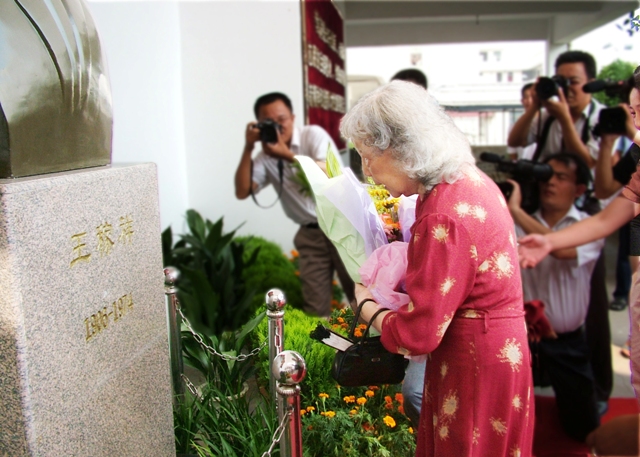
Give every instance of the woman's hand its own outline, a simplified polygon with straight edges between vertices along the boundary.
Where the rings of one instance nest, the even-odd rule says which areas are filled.
[[[369,289],[360,283],[356,283],[355,286],[355,295],[356,299],[354,304],[355,308],[354,311],[356,310],[359,303],[363,300],[367,298],[370,298],[375,301],[375,300]]]
[[[522,268],[533,268],[551,252],[552,248],[551,242],[549,240],[545,235],[537,234],[530,234],[523,237],[518,240],[519,245],[518,250],[520,264]]]

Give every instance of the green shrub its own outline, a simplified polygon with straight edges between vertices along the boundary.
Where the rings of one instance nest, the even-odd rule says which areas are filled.
[[[614,81],[618,81],[625,80],[632,76],[636,66],[635,64],[618,59],[610,64],[603,67],[597,77],[599,79],[604,79]],[[628,103],[628,99],[622,99],[619,94],[609,95],[604,91],[594,93],[594,98],[605,105],[610,107],[615,106],[622,102]]]
[[[244,270],[242,278],[258,291],[253,301],[254,310],[265,306],[265,295],[270,289],[277,288],[283,291],[290,307],[301,309],[303,304],[301,282],[296,273],[297,267],[283,252],[278,244],[257,236],[255,237],[238,237],[234,240],[245,245],[245,258],[249,257],[254,250],[260,249],[255,262]]]

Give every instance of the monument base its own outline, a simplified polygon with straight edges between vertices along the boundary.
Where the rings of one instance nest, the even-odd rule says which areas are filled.
[[[170,365],[164,292],[156,168],[153,163],[122,166],[111,166],[11,180],[0,180],[0,373],[0,455],[52,457],[75,456],[107,457],[142,456],[175,456]]]

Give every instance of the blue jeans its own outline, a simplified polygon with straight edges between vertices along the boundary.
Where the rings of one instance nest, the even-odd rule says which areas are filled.
[[[402,392],[404,399],[404,407],[405,413],[411,421],[414,429],[418,429],[424,385],[426,362],[418,362],[410,361],[406,369],[404,381],[402,385]]]

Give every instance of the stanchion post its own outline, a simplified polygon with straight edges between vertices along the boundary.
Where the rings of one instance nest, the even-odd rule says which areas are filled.
[[[184,385],[181,378],[183,371],[183,363],[181,351],[181,341],[180,328],[178,324],[177,313],[178,302],[177,297],[177,289],[175,285],[178,279],[180,274],[177,268],[171,266],[164,268],[165,284],[165,292],[167,308],[168,332],[171,367],[172,379],[174,394],[174,402],[177,400],[176,396],[184,393]]]
[[[288,421],[280,442],[280,457],[302,457],[302,440],[300,406],[300,388],[299,383],[306,377],[306,364],[304,358],[298,353],[294,351],[283,351],[274,358],[272,364],[272,378],[276,379],[276,387],[278,394],[282,399],[283,407],[278,410],[278,416],[280,423],[285,415],[289,415]]]
[[[284,350],[284,319],[286,300],[284,293],[278,289],[271,289],[266,294],[265,298],[267,310],[266,315],[268,319],[268,336],[269,350],[270,372],[273,372],[273,362],[276,356]],[[281,403],[276,390],[276,380],[273,374],[270,378],[270,392],[275,405],[279,411]]]

